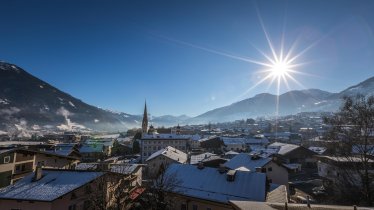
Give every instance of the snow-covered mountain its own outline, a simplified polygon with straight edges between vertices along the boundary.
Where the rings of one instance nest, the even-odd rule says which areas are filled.
[[[113,131],[121,131],[135,127],[140,127],[142,116],[106,110],[87,104],[72,96],[31,75],[18,66],[4,62],[0,62],[0,134],[5,131],[14,130],[21,132],[28,129],[36,130],[40,130],[44,128],[64,130],[87,129]],[[195,117],[191,118],[185,115],[177,116],[167,115],[156,117],[153,116],[149,118],[151,123],[156,126],[173,126],[177,124],[193,124],[213,122],[222,122],[261,116],[274,116],[276,113],[276,108],[277,96],[266,93],[262,93],[250,98],[234,103],[230,105],[212,110]],[[374,94],[374,76],[339,93],[331,93],[317,89],[299,90],[290,91],[279,96],[279,115],[295,114],[299,112],[312,111],[334,111],[338,109],[341,103],[342,96],[347,95],[351,96],[360,93],[366,95],[370,95]]]
[[[44,128],[64,130],[85,129],[112,131],[122,131],[129,128],[138,127],[141,125],[142,116],[106,110],[87,104],[76,98],[55,88],[46,82],[39,79],[33,76],[18,66],[4,62],[0,62],[0,132],[12,130],[40,130]],[[175,117],[167,115],[159,117],[152,117],[152,123],[155,125],[166,125],[164,126],[174,125],[189,118],[184,115]]]
[[[38,129],[43,129],[43,127],[52,128],[56,128],[62,130],[86,129],[105,130],[124,130],[137,124],[134,117],[130,115],[126,118],[122,115],[114,113],[89,105],[74,97],[61,91],[47,83],[31,75],[18,66],[0,61],[0,130],[19,129],[20,126]]]
[[[341,100],[343,96],[354,96],[358,94],[367,95],[374,95],[374,77],[372,77],[354,86],[348,88],[338,93],[331,93],[317,89],[295,90],[287,92],[279,96],[279,115],[295,114],[300,112],[323,111],[336,111],[340,106],[342,102]],[[193,118],[189,119],[189,123],[197,123],[220,122],[237,120],[239,119],[252,118],[260,116],[275,116],[276,112],[277,97],[274,95],[266,93],[262,93],[250,98],[234,103],[230,105],[212,110]]]

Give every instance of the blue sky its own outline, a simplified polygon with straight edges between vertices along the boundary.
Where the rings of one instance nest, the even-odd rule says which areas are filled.
[[[289,49],[294,41],[298,39],[294,55],[309,46],[313,46],[294,62],[307,64],[295,68],[303,74],[292,74],[300,84],[290,82],[290,89],[317,88],[328,91],[337,92],[366,79],[374,74],[374,1],[351,0],[289,1],[224,1],[220,0],[160,1],[84,1],[80,0],[62,1],[26,1],[8,0],[2,2],[0,17],[0,59],[19,65],[30,73],[64,91],[92,105],[133,114],[141,114],[146,98],[151,115],[171,114],[176,115],[185,114],[195,116],[211,109],[227,105],[239,100],[264,92],[276,93],[276,86],[265,82],[248,92],[246,91],[265,75],[256,73],[262,66],[223,55],[226,54],[266,61],[257,48],[271,55],[259,17],[261,17],[268,34],[278,53],[280,47],[282,32],[284,32],[284,49]],[[282,83],[281,92],[285,92],[288,88]]]

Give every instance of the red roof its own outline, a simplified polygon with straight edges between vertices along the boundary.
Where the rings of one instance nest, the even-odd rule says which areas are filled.
[[[131,200],[134,200],[138,198],[145,190],[145,188],[140,187],[138,188],[137,188],[131,192],[129,197],[130,197]]]

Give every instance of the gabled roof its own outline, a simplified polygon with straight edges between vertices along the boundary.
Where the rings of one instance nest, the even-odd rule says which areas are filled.
[[[226,151],[225,155],[235,155],[239,154],[239,153],[231,150],[227,152]]]
[[[191,155],[190,165],[191,164],[196,164],[205,159],[210,157],[211,156],[216,156],[216,154],[211,153],[207,152],[205,153],[204,153],[197,155]]]
[[[112,172],[119,173],[127,175],[134,173],[135,173],[138,168],[142,166],[138,164],[112,164],[110,170]]]
[[[105,174],[104,172],[82,171],[60,170],[54,170],[42,169],[43,177],[37,181],[33,181],[34,173],[27,176],[14,184],[4,188],[0,189],[0,199],[32,200],[35,201],[52,201],[88,183]]]
[[[97,170],[98,168],[99,163],[78,163],[76,167],[75,166],[75,170]]]
[[[318,147],[312,146],[308,148],[310,150],[316,153],[321,155],[322,154],[328,149],[325,147]]]
[[[284,155],[300,147],[300,146],[292,144],[280,143],[281,142],[276,142],[271,144],[267,147],[270,148],[278,148],[278,152],[276,152],[280,155]]]
[[[273,159],[269,158],[265,158],[257,157],[260,159],[252,159],[252,156],[245,153],[240,153],[224,164],[227,167],[231,169],[236,169],[242,167],[244,167],[250,170],[251,171],[255,171],[257,167],[262,167],[268,163]]]
[[[272,184],[271,188],[267,194],[266,202],[279,203],[283,203],[288,202],[287,187],[284,185],[279,185],[275,186]]]
[[[14,149],[1,149],[0,152],[0,154],[5,154],[10,152],[14,152]]]
[[[79,152],[82,153],[96,153],[103,152],[103,146],[105,145],[101,144],[92,144],[86,145],[87,144],[83,145],[81,146],[83,147],[79,148]]]
[[[169,158],[176,161],[181,163],[185,163],[187,160],[187,154],[181,151],[170,146],[167,146],[167,147],[158,151],[154,153],[145,160],[147,161],[151,160],[161,155]]]
[[[220,173],[214,168],[205,167],[199,170],[197,166],[182,164],[172,164],[167,169],[165,177],[176,177],[174,185],[175,185],[171,190],[171,192],[191,197],[213,201],[227,204],[231,200],[261,201],[265,201],[266,175],[263,173],[236,171],[234,181],[227,181],[227,177],[226,173]]]

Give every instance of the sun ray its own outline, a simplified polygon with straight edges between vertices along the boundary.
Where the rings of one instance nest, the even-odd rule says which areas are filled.
[[[277,62],[279,61],[276,53],[272,43],[269,35],[268,34],[264,24],[258,8],[256,4],[255,7],[257,15],[258,18],[263,31],[265,35],[265,37],[272,53],[275,61]]]

